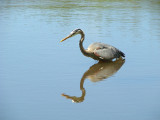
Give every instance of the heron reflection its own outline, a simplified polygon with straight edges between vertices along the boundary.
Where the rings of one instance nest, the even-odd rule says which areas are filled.
[[[85,95],[86,95],[86,91],[84,87],[83,86],[85,79],[87,79],[87,78],[91,80],[93,82],[98,82],[108,78],[109,77],[116,73],[121,67],[124,64],[125,60],[121,58],[115,61],[103,62],[99,62],[96,64],[95,64],[89,68],[90,69],[86,71],[83,75],[80,82],[80,89],[82,93],[83,94],[79,97],[75,96],[71,96],[63,93],[62,96],[66,97],[67,99],[71,99],[73,103],[74,102],[79,103],[84,101]]]

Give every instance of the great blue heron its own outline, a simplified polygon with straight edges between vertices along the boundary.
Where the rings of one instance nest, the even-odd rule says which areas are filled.
[[[125,54],[116,48],[110,45],[102,43],[98,43],[98,42],[92,44],[88,47],[89,48],[85,50],[83,46],[83,43],[85,36],[84,32],[80,29],[76,29],[74,30],[66,37],[59,42],[61,42],[75,35],[80,34],[81,36],[81,38],[79,42],[80,49],[81,51],[85,56],[93,58],[93,59],[102,61],[111,60],[116,58],[116,59],[121,57],[125,57]]]

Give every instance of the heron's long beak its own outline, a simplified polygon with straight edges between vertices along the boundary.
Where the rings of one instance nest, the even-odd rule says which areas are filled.
[[[71,35],[70,35],[66,37],[59,42],[62,42],[67,39],[73,36]]]

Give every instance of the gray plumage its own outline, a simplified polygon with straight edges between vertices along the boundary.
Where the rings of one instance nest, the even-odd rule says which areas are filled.
[[[97,42],[90,45],[89,46],[87,50],[85,50],[83,46],[83,42],[85,37],[84,32],[80,29],[75,29],[77,30],[73,30],[70,34],[70,35],[65,38],[61,40],[61,42],[75,35],[80,34],[81,36],[81,38],[79,42],[80,49],[81,51],[85,56],[93,58],[93,59],[102,61],[111,60],[116,58],[116,59],[121,57],[125,57],[125,54],[118,49],[110,45],[102,43],[99,43]]]
[[[101,59],[104,60],[111,60],[115,58],[119,58],[122,57],[120,56],[125,57],[124,53],[119,50],[116,48],[112,46],[107,44],[101,43],[95,42],[97,43],[94,43],[90,45],[89,46],[87,50],[88,51],[93,53]]]

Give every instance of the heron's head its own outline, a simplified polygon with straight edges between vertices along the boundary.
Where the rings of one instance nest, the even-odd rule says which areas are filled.
[[[66,37],[59,42],[63,42],[65,40],[78,34],[81,34],[82,32],[82,30],[80,29],[76,29],[74,30]]]

